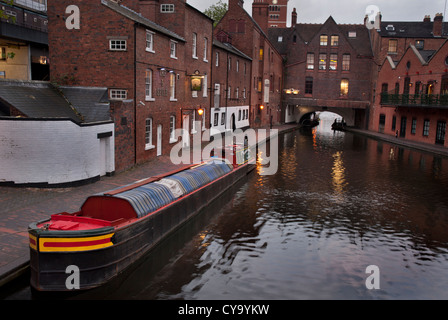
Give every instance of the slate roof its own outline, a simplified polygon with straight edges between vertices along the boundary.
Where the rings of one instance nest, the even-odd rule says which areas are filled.
[[[288,50],[288,42],[290,42],[294,34],[298,36],[297,41],[301,41],[306,44],[312,40],[317,36],[324,25],[328,23],[334,23],[340,31],[341,35],[345,36],[347,40],[358,54],[365,56],[373,56],[368,29],[362,24],[336,24],[331,16],[330,16],[324,24],[296,24],[295,27],[283,28],[269,28],[269,39],[282,54],[287,54]],[[349,32],[356,32],[356,37],[348,37]],[[282,42],[278,42],[279,35],[283,37]]]
[[[433,22],[423,22],[425,21],[417,22],[388,21],[382,21],[380,25],[379,35],[382,37],[407,38],[435,38],[433,34]],[[446,36],[448,35],[448,23],[443,23],[443,35]]]
[[[242,57],[249,60],[252,60],[252,58],[248,56],[239,50],[229,43],[224,43],[214,39],[213,41],[213,45],[220,48],[233,53],[234,54]]]
[[[6,116],[10,114],[4,109],[12,107],[16,109],[29,118],[48,119],[70,119],[76,123],[86,123],[112,121],[108,112],[109,108],[107,100],[107,88],[99,88],[67,87],[56,88],[50,82],[36,81],[6,80],[0,79],[0,102],[1,116]]]
[[[110,105],[108,99],[108,88],[86,87],[66,87],[62,86],[60,89],[63,94],[78,112],[82,115],[85,122],[89,123],[107,121],[111,120],[110,111]]]

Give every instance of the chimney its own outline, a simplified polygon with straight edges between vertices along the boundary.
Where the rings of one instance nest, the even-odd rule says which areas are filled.
[[[159,5],[158,1],[154,0],[140,0],[139,5],[140,10],[139,11],[142,15],[144,17],[154,22],[156,22],[157,13],[160,11]]]
[[[229,0],[228,2],[228,6],[229,10],[230,10],[236,7],[237,6],[242,7],[240,8],[244,8],[244,0]]]
[[[443,13],[437,13],[434,18],[433,29],[433,36],[437,37],[441,37],[442,35]]]
[[[252,5],[252,17],[257,23],[264,32],[267,33],[268,31],[268,25],[269,13],[268,9],[269,7],[269,3],[264,0],[254,0],[253,4]]]
[[[430,16],[431,15],[425,15],[423,22],[430,22],[431,21]]]
[[[294,28],[296,26],[297,22],[297,15],[296,8],[293,8],[291,23],[291,27]]]

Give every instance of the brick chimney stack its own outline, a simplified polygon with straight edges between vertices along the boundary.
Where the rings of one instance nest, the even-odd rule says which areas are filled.
[[[434,18],[433,29],[433,35],[436,37],[441,37],[442,35],[443,16],[443,14],[441,13],[437,13]]]
[[[296,26],[297,22],[297,15],[296,8],[293,8],[291,23],[291,27],[294,28]]]
[[[252,5],[252,17],[257,23],[264,32],[266,33],[268,32],[269,4],[267,1],[263,0],[254,0],[254,1]]]

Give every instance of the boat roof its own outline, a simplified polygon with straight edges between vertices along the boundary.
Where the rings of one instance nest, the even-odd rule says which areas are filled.
[[[109,191],[89,197],[83,205],[85,208],[87,201],[100,201],[105,200],[110,201],[114,199],[124,200],[130,204],[138,218],[143,217],[173,202],[179,198],[196,190],[208,184],[226,174],[230,172],[233,168],[232,164],[224,159],[215,159],[176,173],[162,177],[155,177],[139,181],[135,183]]]

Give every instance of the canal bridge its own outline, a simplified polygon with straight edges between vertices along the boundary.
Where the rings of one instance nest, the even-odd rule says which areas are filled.
[[[348,126],[350,126],[364,129],[368,122],[368,110],[370,106],[370,101],[359,101],[340,99],[331,100],[325,99],[299,98],[289,98],[285,101],[286,106],[285,113],[285,121],[288,123],[294,122],[301,123],[305,120],[310,118],[313,113],[327,111],[337,114],[343,118]]]

